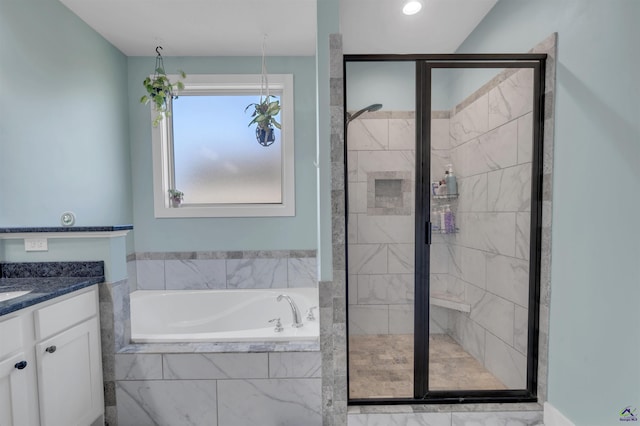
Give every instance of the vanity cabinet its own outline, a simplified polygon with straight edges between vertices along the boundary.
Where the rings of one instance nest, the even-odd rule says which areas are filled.
[[[97,288],[93,287],[87,290],[74,293],[17,312],[16,317],[0,322],[0,338],[3,330],[14,329],[12,336],[22,335],[20,348],[13,342],[14,349],[3,357],[4,345],[0,354],[0,425],[29,426],[88,426],[101,416],[104,410]],[[17,363],[26,361],[24,368],[18,369]],[[16,330],[15,326],[19,320],[23,330]]]
[[[30,415],[30,407],[28,402],[29,390],[28,388],[30,381],[28,372],[25,371],[27,362],[25,360],[26,357],[24,352],[20,352],[7,358],[0,362],[0,425],[33,425],[33,421],[29,419]]]
[[[28,330],[32,322],[20,315],[5,319],[0,318],[0,425],[37,425],[37,414],[34,414],[34,409],[38,407],[32,403],[36,395],[31,384],[36,380],[33,350],[26,348],[25,341],[28,337]]]

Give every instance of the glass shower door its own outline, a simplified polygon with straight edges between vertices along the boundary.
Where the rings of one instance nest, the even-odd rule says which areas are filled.
[[[364,64],[347,64],[347,94],[346,132],[348,249],[347,255],[348,287],[348,336],[349,398],[354,399],[377,398],[411,398],[413,394],[414,364],[414,299],[415,185],[415,66],[409,63],[372,62]],[[396,92],[407,93],[408,99],[400,99],[393,105],[381,105],[375,91],[368,90],[366,96],[357,96],[351,92],[364,82]],[[387,80],[384,76],[398,76],[399,72],[407,78]]]
[[[428,391],[458,391],[527,389],[527,366],[530,287],[530,257],[532,197],[534,69],[510,64],[505,68],[497,65],[449,68],[440,63],[431,69],[430,164],[429,212],[432,232],[429,266],[429,334]]]
[[[345,131],[347,250],[347,340],[349,401],[357,403],[479,402],[537,401],[537,334],[540,258],[540,229],[542,198],[542,120],[544,100],[544,55],[432,55],[416,61],[346,61],[346,108]]]

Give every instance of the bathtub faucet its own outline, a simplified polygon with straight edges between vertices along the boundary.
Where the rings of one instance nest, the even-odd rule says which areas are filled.
[[[303,326],[303,322],[302,324],[301,319],[300,313],[298,308],[290,296],[282,294],[277,297],[277,301],[279,302],[283,299],[287,300],[291,308],[293,317],[293,321],[294,321],[292,325],[294,328],[299,328]]]

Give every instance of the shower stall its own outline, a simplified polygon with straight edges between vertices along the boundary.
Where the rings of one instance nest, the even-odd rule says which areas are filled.
[[[350,400],[360,403],[387,401],[505,402],[503,401],[535,401],[540,229],[544,55],[449,55],[391,58],[358,55],[345,57],[345,143],[347,203],[348,374]]]

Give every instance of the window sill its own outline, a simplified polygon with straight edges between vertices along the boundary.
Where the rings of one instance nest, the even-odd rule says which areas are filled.
[[[286,217],[295,216],[295,207],[292,202],[288,204],[268,204],[224,205],[214,206],[212,205],[204,206],[184,204],[178,207],[155,206],[155,218],[198,218],[221,217]]]

